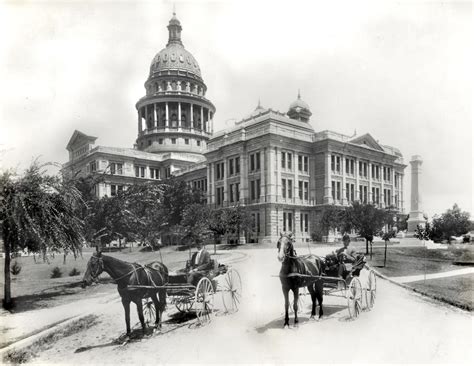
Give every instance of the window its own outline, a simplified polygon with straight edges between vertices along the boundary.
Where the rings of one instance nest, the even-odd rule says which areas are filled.
[[[336,155],[331,155],[331,170],[336,173],[341,173],[341,157]]]
[[[230,176],[234,174],[234,159],[229,159],[229,174]]]
[[[300,231],[303,233],[308,233],[309,229],[308,231],[309,214],[307,213],[300,213]]]
[[[308,196],[309,182],[305,181],[298,181],[298,196],[300,200],[308,200]]]
[[[306,202],[309,198],[309,182],[305,181],[304,184],[304,200],[306,200]]]
[[[299,155],[298,156],[298,169],[299,171],[303,171],[303,156]]]
[[[196,141],[197,146],[201,146],[201,141],[199,140]]]
[[[283,231],[292,231],[293,229],[293,216],[292,212],[283,212]]]
[[[391,199],[391,190],[389,189],[384,189],[384,203],[386,206],[390,206],[392,204]]]
[[[252,220],[252,231],[254,231],[256,233],[260,233],[260,214],[258,211],[257,213],[253,213],[251,214]]]
[[[122,192],[123,192],[123,186],[121,185],[117,185],[111,184],[111,196],[116,196]]]
[[[282,179],[282,183],[281,190],[282,198],[286,198],[286,179]]]
[[[373,203],[378,204],[380,203],[379,199],[380,193],[380,189],[378,188],[372,187],[372,201]]]
[[[187,138],[185,138],[185,144],[188,145],[189,145],[189,139]]]
[[[160,145],[163,144],[163,140],[161,137],[158,141],[158,142]]]
[[[176,138],[172,138],[171,140],[172,144],[176,144]]]
[[[257,180],[253,180],[249,183],[251,183],[251,200],[255,200],[259,198],[261,193],[260,184],[260,179],[255,179]]]
[[[110,163],[110,174],[115,175],[122,175],[123,173],[123,164],[121,163]]]
[[[291,199],[292,197],[293,189],[292,180],[288,179],[287,183],[288,187],[288,198]]]
[[[332,194],[332,198],[335,200],[340,200],[341,198],[341,182],[337,181],[333,181],[331,182]]]
[[[281,155],[281,166],[284,170],[286,167],[286,152],[282,152]]]
[[[365,162],[359,162],[359,176],[367,178],[367,163]]]
[[[150,178],[153,179],[161,179],[161,172],[159,168],[150,168]]]
[[[359,198],[362,203],[367,203],[368,201],[368,187],[363,185],[360,185],[359,188]]]
[[[234,184],[230,184],[229,187],[229,200],[230,202],[234,202]]]
[[[290,153],[288,153],[287,160],[288,165],[287,165],[289,170],[292,170],[292,154]]]
[[[97,168],[97,164],[96,161],[92,161],[92,163],[91,161],[89,165],[90,171],[91,172],[96,172]]]
[[[238,202],[240,197],[239,192],[239,188],[240,184],[239,183],[229,184],[229,195],[228,195],[230,203],[231,202]]]
[[[216,169],[216,180],[220,180],[224,178],[224,163],[222,162],[220,163],[216,163],[215,167]]]
[[[148,146],[151,146],[152,142],[151,140],[148,140]]]
[[[236,174],[240,173],[240,159],[241,158],[237,157],[235,159],[235,170]]]
[[[216,190],[216,201],[217,205],[219,205],[223,204],[224,200],[224,187],[217,187]]]
[[[303,181],[298,181],[298,197],[301,201],[303,198]]]
[[[398,188],[399,186],[399,179],[400,175],[399,174],[395,174],[395,180],[394,185],[395,183],[395,188]]]
[[[308,156],[304,156],[303,159],[303,171],[305,172],[309,172],[309,158]]]
[[[345,173],[348,174],[354,175],[354,167],[355,163],[353,159],[347,158],[345,160],[346,165],[345,166]]]
[[[144,178],[145,176],[145,167],[135,166],[135,177],[139,177]]]
[[[354,184],[346,183],[346,198],[348,202],[353,202],[355,197],[355,191],[354,193],[355,188]]]
[[[260,170],[260,152],[255,152],[257,153],[250,154],[250,170],[251,172]]]

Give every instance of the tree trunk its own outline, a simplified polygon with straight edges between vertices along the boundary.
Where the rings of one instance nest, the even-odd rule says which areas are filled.
[[[4,285],[4,293],[3,308],[7,310],[11,309],[13,305],[11,297],[11,278],[10,271],[11,255],[10,240],[8,230],[4,225],[3,230],[4,248],[5,252],[4,273],[5,282]]]
[[[121,239],[119,236],[119,251],[121,251],[122,247]]]
[[[370,254],[369,253],[369,243],[368,245],[369,242],[367,238],[366,239],[366,255]]]
[[[386,266],[387,250],[387,245],[388,241],[386,240],[385,239],[385,244],[384,259],[384,267]]]
[[[65,252],[64,254],[63,261],[63,265],[67,264],[66,263],[66,258],[67,254]]]

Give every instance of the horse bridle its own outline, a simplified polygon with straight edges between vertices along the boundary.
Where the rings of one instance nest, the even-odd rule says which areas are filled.
[[[284,257],[283,260],[285,260],[287,258],[295,259],[296,258],[293,244],[293,240],[289,237],[288,236],[284,236],[281,238],[286,237],[289,242],[291,244],[287,246],[287,251],[285,252],[283,252]],[[280,238],[279,244],[280,243],[279,247],[280,249],[278,250],[283,250],[281,247],[281,240]]]
[[[99,262],[99,266],[97,270],[94,274],[92,268],[91,269],[91,277],[95,279],[103,272],[104,268],[103,259],[100,257],[94,256],[94,254],[91,258],[91,260],[93,259]]]

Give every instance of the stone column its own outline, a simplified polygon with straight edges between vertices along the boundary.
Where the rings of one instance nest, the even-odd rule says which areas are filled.
[[[169,126],[169,109],[168,102],[166,102],[165,105],[165,119],[166,117],[165,123],[165,127],[168,128]]]
[[[202,130],[202,126],[204,125],[204,107],[201,106],[201,128]]]
[[[223,172],[220,173],[223,175],[223,178],[224,195],[223,202],[224,200],[223,206],[228,205],[229,200],[228,197],[227,177],[227,159],[224,159],[223,162]]]
[[[209,163],[207,166],[207,175],[208,179],[207,183],[208,187],[207,191],[208,195],[208,202],[209,204],[213,204],[215,203],[214,190],[214,183],[213,185],[214,179],[214,174],[213,163]]]
[[[372,203],[374,202],[374,198],[372,194],[372,166],[373,164],[369,162],[367,165],[368,171],[368,178],[367,176],[368,182],[368,203]]]
[[[419,155],[415,155],[410,162],[411,168],[411,191],[410,210],[408,222],[408,234],[413,234],[415,231],[418,225],[425,225],[425,220],[423,216],[421,195],[420,192],[419,187],[421,179],[421,166],[423,161]]]
[[[181,112],[181,102],[178,102],[178,127],[180,128],[182,127]]]
[[[153,104],[154,110],[154,128],[157,128],[158,122],[157,112],[157,108],[156,103]]]
[[[210,111],[208,108],[208,119],[205,126],[203,124],[203,126],[202,130],[207,132],[208,131],[211,118],[210,115]]]
[[[323,203],[328,204],[334,203],[333,202],[333,200],[331,192],[331,187],[332,189],[331,182],[331,154],[327,152],[326,154],[325,152],[325,175],[324,192]]]
[[[141,111],[142,110],[138,109],[138,131],[139,135],[141,135],[143,130],[142,122]]]
[[[355,165],[354,169],[355,179],[355,189],[354,196],[355,194],[354,200],[356,201],[360,201],[359,199],[360,195],[359,186],[360,185],[359,180],[359,173],[360,175],[359,168],[359,160],[357,159],[356,158],[354,163]]]
[[[190,103],[190,128],[192,128],[194,122],[192,121],[194,121],[193,112],[193,103]]]

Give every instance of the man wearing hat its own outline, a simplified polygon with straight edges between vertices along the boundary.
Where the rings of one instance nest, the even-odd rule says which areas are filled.
[[[336,253],[337,257],[340,258],[340,262],[338,270],[338,276],[342,278],[346,276],[348,272],[352,271],[352,263],[356,262],[357,253],[355,249],[350,245],[350,237],[346,233],[343,237],[343,247],[337,250]]]
[[[195,286],[196,286],[200,279],[205,275],[206,271],[210,269],[211,264],[211,260],[209,252],[205,248],[200,240],[197,240],[196,243],[197,252],[194,253],[191,258],[188,269],[189,271],[187,282]]]

